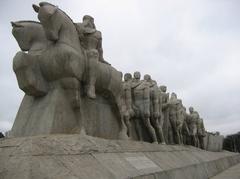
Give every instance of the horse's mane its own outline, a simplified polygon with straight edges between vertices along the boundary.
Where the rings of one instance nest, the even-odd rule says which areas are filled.
[[[40,6],[49,5],[54,7],[58,7],[56,8],[58,9],[71,20],[74,25],[74,23],[72,19],[71,19],[69,15],[66,15],[68,14],[59,8],[59,7],[52,4],[48,2],[43,2],[39,3]]]
[[[33,23],[41,25],[41,23],[37,21],[27,20],[19,20],[21,21],[17,21],[17,23]]]

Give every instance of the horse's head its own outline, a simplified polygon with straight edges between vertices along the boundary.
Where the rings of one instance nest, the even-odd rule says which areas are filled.
[[[17,40],[18,44],[22,51],[29,51],[31,48],[34,42],[38,40],[42,40],[46,39],[42,26],[39,22],[33,21],[19,21],[15,22],[11,22],[13,28],[12,29],[12,33],[16,40]]]
[[[39,3],[39,6],[33,4],[33,8],[38,14],[38,18],[40,21],[43,27],[47,38],[52,41],[57,41],[59,38],[59,32],[61,25],[58,18],[58,7],[46,2],[43,2]]]

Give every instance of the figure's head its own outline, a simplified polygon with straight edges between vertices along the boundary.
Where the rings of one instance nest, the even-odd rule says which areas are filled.
[[[171,94],[171,98],[173,98],[177,99],[177,94],[173,92]]]
[[[89,15],[85,15],[84,17],[83,15],[83,21],[84,25],[85,25],[92,28],[96,29],[94,22],[94,18]]]
[[[178,99],[179,105],[182,106],[183,106],[182,101],[181,99]]]
[[[189,112],[192,113],[194,112],[194,108],[193,107],[189,107]]]
[[[130,73],[126,73],[124,76],[124,81],[128,81],[132,79],[132,75]]]
[[[183,100],[179,99],[179,102],[182,106],[182,101]]]
[[[149,81],[151,81],[151,76],[149,74],[145,74],[144,76],[144,80]]]
[[[135,73],[134,71],[134,78],[136,79],[140,79],[141,77],[141,76],[140,72],[136,71]]]
[[[165,93],[167,91],[167,87],[164,85],[163,85],[159,87],[161,91]]]
[[[33,3],[33,7],[34,11],[38,13],[38,18],[43,26],[46,36],[49,40],[56,41],[58,40],[59,36],[59,32],[61,25],[61,21],[57,16],[58,8],[55,6],[47,2],[42,2],[38,4],[40,5],[38,6],[34,4]]]
[[[22,51],[29,51],[32,45],[35,41],[42,41],[46,40],[46,39],[42,25],[38,22],[34,21],[18,21],[16,22],[11,22],[12,26],[12,33],[16,40],[17,40],[18,44]]]

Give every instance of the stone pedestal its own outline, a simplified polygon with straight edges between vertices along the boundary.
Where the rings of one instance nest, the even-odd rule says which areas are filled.
[[[97,94],[97,99],[92,100],[80,94],[78,85],[72,81],[64,80],[64,86],[59,84],[51,84],[52,87],[46,95],[42,97],[36,97],[25,95],[21,104],[11,131],[11,137],[17,137],[30,136],[54,134],[80,134],[82,129],[84,128],[84,132],[89,135],[109,139],[118,139],[120,124],[120,117],[116,109],[116,106],[109,100]]]
[[[51,135],[47,136],[42,136],[14,138],[0,140],[0,179],[7,179],[19,178],[24,179],[99,179],[117,179],[134,178],[138,179],[142,178],[177,179],[207,179],[240,162],[240,155],[235,153],[227,152],[211,152],[188,146],[166,145],[151,144],[144,142],[125,141],[117,140],[108,140],[81,135]]]

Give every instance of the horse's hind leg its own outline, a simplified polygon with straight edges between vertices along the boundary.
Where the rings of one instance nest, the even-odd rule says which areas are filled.
[[[119,139],[126,140],[129,138],[127,134],[127,127],[124,121],[124,113],[122,109],[122,104],[121,99],[118,95],[117,98],[115,95],[114,97],[116,102],[117,108],[117,109],[119,112],[120,122],[119,120],[120,129],[118,137],[119,135]]]

